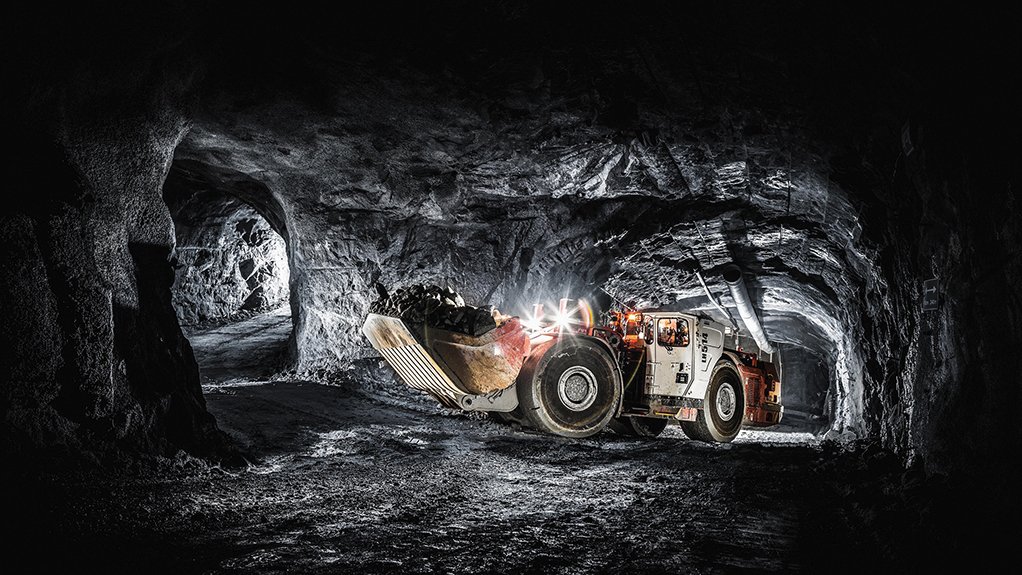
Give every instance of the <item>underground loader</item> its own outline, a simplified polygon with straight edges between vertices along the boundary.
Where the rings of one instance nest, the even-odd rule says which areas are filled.
[[[702,315],[684,312],[648,310],[611,311],[602,325],[595,325],[591,308],[583,301],[562,300],[554,313],[547,315],[539,304],[527,320],[492,312],[494,327],[481,334],[462,333],[380,313],[369,313],[361,331],[408,386],[426,392],[448,407],[468,411],[489,411],[504,421],[512,420],[544,432],[575,438],[592,436],[610,425],[618,434],[655,438],[670,424],[679,424],[688,437],[707,442],[731,442],[744,426],[762,427],[778,424],[784,412],[779,400],[781,384],[774,364],[727,342],[737,342],[737,330]],[[753,312],[739,308],[744,322],[757,321],[749,331],[763,333]],[[738,278],[724,276],[733,289],[746,290]],[[740,292],[734,299],[741,307]]]

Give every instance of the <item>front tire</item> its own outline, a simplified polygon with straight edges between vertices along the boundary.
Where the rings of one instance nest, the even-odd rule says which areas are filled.
[[[712,443],[727,443],[732,441],[740,432],[745,410],[744,390],[738,373],[732,363],[724,361],[717,364],[712,373],[703,404],[695,421],[682,421],[682,428],[687,436],[696,440]]]
[[[520,409],[529,425],[538,430],[573,438],[589,437],[601,431],[613,417],[621,398],[621,381],[615,362],[601,344],[582,337],[564,336],[533,352],[520,373],[517,385]]]

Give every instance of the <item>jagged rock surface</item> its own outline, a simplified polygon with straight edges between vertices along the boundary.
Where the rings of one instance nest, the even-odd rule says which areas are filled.
[[[169,181],[164,187],[164,195],[175,223],[175,280],[172,290],[174,307],[181,325],[191,325],[212,320],[226,321],[242,312],[253,312],[275,308],[287,302],[289,274],[285,241],[255,209],[236,198],[209,193],[190,194],[178,191],[182,185]]]

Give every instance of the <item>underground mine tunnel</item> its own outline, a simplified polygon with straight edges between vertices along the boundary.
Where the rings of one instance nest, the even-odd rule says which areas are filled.
[[[3,22],[6,196],[0,218],[4,488],[9,556],[36,571],[91,567],[137,572],[823,572],[990,568],[1008,556],[1018,536],[1020,428],[1016,421],[1022,305],[1017,190],[1014,19],[998,10],[748,2],[603,4],[458,1],[348,8],[342,15],[308,7],[149,6],[15,7]]]

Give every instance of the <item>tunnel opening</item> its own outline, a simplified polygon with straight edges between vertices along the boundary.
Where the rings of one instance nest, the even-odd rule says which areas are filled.
[[[164,184],[163,195],[174,224],[176,242],[173,263],[175,273],[171,293],[173,306],[183,332],[191,344],[203,381],[207,383],[238,377],[259,377],[278,372],[287,362],[293,330],[291,307],[291,274],[286,236],[278,212],[268,210],[272,205],[258,187],[245,187],[242,181],[216,177],[200,164],[179,160],[173,163]]]
[[[833,415],[836,410],[833,383],[836,377],[833,359],[828,356],[800,346],[786,346],[782,345],[779,350],[782,382],[789,383],[782,387],[781,402],[785,407],[785,414],[782,423],[785,428],[822,435],[829,431]]]

